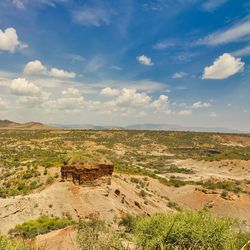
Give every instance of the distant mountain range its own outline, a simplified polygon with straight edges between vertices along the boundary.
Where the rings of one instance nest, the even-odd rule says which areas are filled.
[[[230,129],[221,127],[207,128],[209,127],[190,127],[182,126],[174,124],[152,124],[148,123],[150,124],[138,124],[121,127],[119,126],[99,126],[91,124],[75,124],[67,125],[53,124],[53,126],[64,128],[81,129],[107,130],[105,129],[112,130],[124,129],[133,130],[153,130],[174,131],[188,131],[207,132],[211,132],[232,133],[248,133],[246,132],[234,129]]]
[[[122,129],[133,130],[152,130],[175,131],[183,131],[210,132],[233,133],[250,133],[248,132],[242,131],[220,127],[209,128],[207,127],[190,127],[182,126],[174,124],[150,124],[152,123],[144,124],[138,124],[121,127],[117,126],[102,126],[90,124],[73,124],[67,125],[57,124],[53,124],[47,125],[42,123],[36,122],[18,123],[13,121],[7,120],[0,120],[0,129],[28,129],[32,130],[61,129],[82,129],[105,130],[118,130]]]

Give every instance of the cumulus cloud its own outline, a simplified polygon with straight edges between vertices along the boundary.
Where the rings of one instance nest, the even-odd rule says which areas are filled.
[[[137,92],[137,91],[138,90],[134,89],[123,88],[120,94],[115,101],[115,104],[119,106],[127,106],[134,107],[143,106],[149,104],[151,100],[151,97],[147,95],[148,94],[142,92],[142,93]]]
[[[169,106],[169,100],[168,96],[164,95],[160,95],[160,97],[156,100],[152,102],[151,106],[157,111],[168,113],[170,113]]]
[[[222,55],[214,61],[213,65],[206,67],[205,68],[203,74],[202,79],[225,79],[239,72],[244,70],[244,67],[245,63],[241,61],[241,59],[240,58],[236,58],[230,54],[229,53],[225,53]]]
[[[182,78],[188,75],[186,74],[188,73],[182,72],[177,72],[173,74],[172,78]]]
[[[138,91],[138,89],[132,88],[113,89],[109,87],[105,87],[107,88],[102,89],[101,94],[111,98],[110,100],[101,102],[99,101],[89,101],[85,103],[89,108],[98,112],[102,114],[109,114],[117,116],[127,116],[131,115],[144,116],[155,113],[161,113],[170,114],[168,96],[164,95],[160,95],[156,100],[146,93],[142,91]]]
[[[145,92],[140,92],[136,89],[132,88],[122,88],[117,96],[113,96],[113,100],[103,102],[99,107],[95,107],[100,110],[98,111],[117,115],[122,116],[134,115],[143,116],[147,115],[151,113],[161,113],[170,114],[168,96],[164,95],[160,95],[157,99],[154,99]]]
[[[152,66],[154,64],[151,59],[151,58],[144,55],[143,55],[136,57],[137,61],[141,64],[149,66]]]
[[[82,108],[85,104],[84,98],[80,93],[80,91],[76,88],[66,88],[68,89],[62,91],[60,96],[56,99],[52,100],[50,100],[44,103],[43,106],[46,110],[50,112],[54,110],[62,110],[67,111],[80,112]]]
[[[31,61],[26,64],[24,68],[24,73],[27,74],[42,74],[46,73],[46,67],[38,60],[33,60],[35,61]]]
[[[71,87],[67,89],[62,91],[62,96],[72,98],[76,97],[80,97],[80,92],[77,88],[73,88]]]
[[[191,107],[192,109],[196,109],[205,108],[211,107],[211,103],[207,102],[203,102],[200,101],[193,103]]]
[[[49,76],[51,76],[57,78],[74,78],[76,77],[76,73],[63,70],[64,69],[59,69],[55,68],[47,69],[46,66],[43,65],[41,61],[37,60],[35,60],[27,63],[24,68],[24,74],[32,75],[33,74],[43,74]]]
[[[27,47],[27,45],[23,44],[19,39],[16,31],[14,28],[10,27],[11,28],[8,28],[3,31],[0,28],[0,50],[5,51],[7,51],[13,53],[18,49],[21,49]]]
[[[69,72],[61,69],[53,68],[50,71],[50,75],[57,78],[75,78],[76,76],[77,75],[73,72]]]
[[[240,22],[225,30],[215,32],[202,39],[198,41],[198,44],[202,44],[214,46],[215,45],[228,44],[226,43],[236,42],[242,39],[250,39],[250,18],[248,18]]]
[[[101,90],[101,95],[106,96],[115,96],[119,95],[119,90],[117,89],[112,88],[108,87],[105,88]]]
[[[24,78],[18,78],[13,80],[10,87],[11,91],[12,94],[22,96],[36,96],[40,94],[40,89],[36,85],[31,82],[28,81]]]

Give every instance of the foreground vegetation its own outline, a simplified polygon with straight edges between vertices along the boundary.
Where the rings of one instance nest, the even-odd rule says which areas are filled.
[[[128,214],[123,217],[118,224],[120,229],[116,230],[112,229],[110,225],[93,215],[89,219],[81,220],[77,223],[73,222],[72,219],[66,217],[62,218],[50,218],[46,216],[42,216],[35,220],[29,221],[15,227],[14,229],[10,230],[10,234],[21,237],[24,239],[34,239],[37,235],[46,233],[53,230],[63,228],[69,225],[73,225],[77,231],[77,242],[80,250],[94,250],[98,249],[109,250],[113,249],[122,250],[134,249],[143,250],[188,250],[192,249],[197,250],[206,250],[210,249],[217,250],[250,250],[250,232],[240,232],[237,222],[225,217],[217,217],[211,214],[206,210],[202,210],[197,212],[184,211],[173,213],[166,213],[158,214],[148,217],[136,217]],[[12,240],[0,235],[0,250],[26,250],[39,249],[30,247],[22,241],[12,239]]]
[[[12,240],[8,238],[5,236],[0,235],[0,250],[42,250],[36,247],[32,247],[27,244],[23,241],[19,240]]]
[[[204,211],[198,212],[180,212],[176,214],[159,214],[149,217],[141,218],[128,215],[123,218],[119,224],[124,229],[115,233],[110,231],[105,223],[94,217],[87,221],[82,221],[79,226],[78,237],[78,242],[81,249],[86,250],[103,249],[107,250],[112,249],[129,249],[130,245],[137,249],[148,250],[168,250],[185,250],[189,249],[202,250],[212,249],[217,250],[246,250],[250,249],[250,233],[242,233],[238,231],[235,222],[227,218],[215,217]]]
[[[41,216],[35,220],[31,220],[26,222],[22,224],[16,225],[15,228],[11,229],[9,232],[9,234],[17,236],[20,236],[24,238],[34,238],[38,235],[40,234],[44,234],[57,229],[65,228],[67,226],[72,225],[75,223],[74,222],[71,218],[67,217],[60,218],[56,218],[45,216]]]

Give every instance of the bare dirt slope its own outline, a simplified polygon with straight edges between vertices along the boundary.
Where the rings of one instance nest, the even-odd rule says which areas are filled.
[[[144,199],[138,196],[139,191],[134,184],[123,180],[124,177],[120,176],[112,179],[112,186],[98,187],[82,187],[74,185],[72,182],[57,182],[38,193],[34,193],[26,196],[18,196],[14,198],[0,199],[0,231],[3,233],[7,233],[9,229],[14,227],[16,225],[37,217],[42,214],[46,214],[56,216],[62,216],[69,214],[75,219],[82,217],[86,217],[92,214],[98,214],[102,218],[110,222],[114,221],[119,217],[126,213],[143,214],[151,214],[156,212],[169,210],[166,205],[166,201],[150,192],[152,196],[148,204],[144,204]]]
[[[146,188],[146,195],[142,197],[140,194],[140,189],[137,184],[131,181],[131,177],[126,175],[114,175],[111,186],[95,187],[84,187],[75,185],[70,182],[57,182],[38,193],[34,193],[26,196],[18,196],[14,198],[0,199],[0,232],[5,234],[16,225],[37,217],[42,214],[47,214],[51,216],[62,216],[69,214],[76,220],[81,217],[87,217],[92,214],[96,214],[111,224],[116,222],[126,213],[144,215],[172,210],[168,207],[169,201],[177,203],[181,208],[200,209],[208,205],[213,213],[221,215],[226,215],[245,222],[246,226],[250,227],[250,196],[246,194],[234,195],[229,201],[220,197],[221,191],[215,191],[206,193],[200,188],[196,186],[188,185],[178,188],[165,186],[154,179],[137,176],[138,179],[145,180]]]
[[[79,249],[76,242],[77,231],[72,227],[67,227],[67,228],[56,230],[46,234],[37,236],[36,241],[36,243],[40,248],[48,250],[77,250]]]

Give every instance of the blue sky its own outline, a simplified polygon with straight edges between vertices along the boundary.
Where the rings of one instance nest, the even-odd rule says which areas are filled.
[[[0,113],[1,119],[12,119],[18,121],[39,121],[49,123],[90,123],[102,125],[125,125],[137,123],[174,123],[186,126],[200,126],[213,127],[218,126],[250,131],[250,2],[229,0],[152,0],[148,1],[136,0],[95,1],[73,0],[2,0],[0,4]]]

